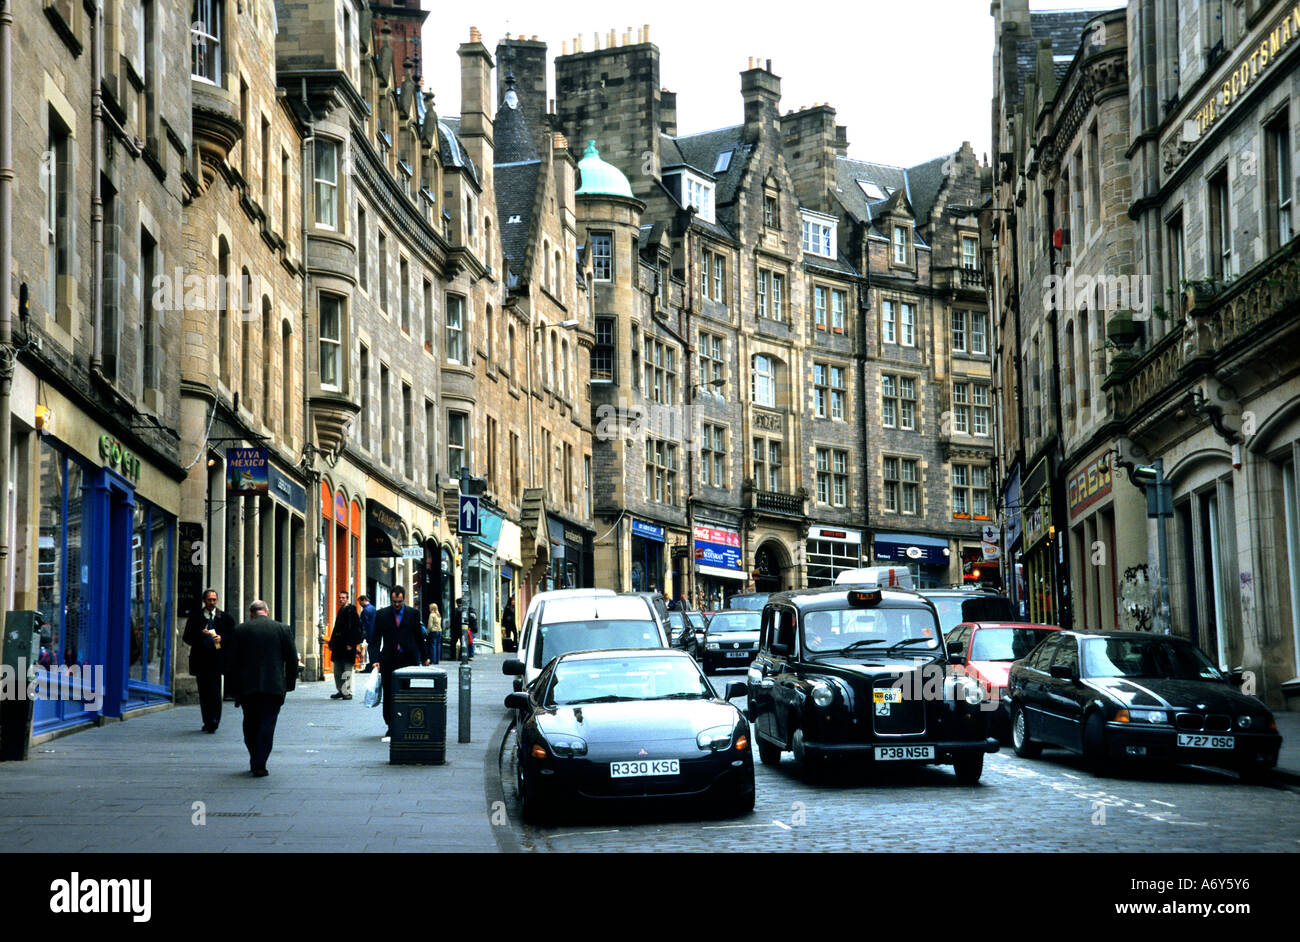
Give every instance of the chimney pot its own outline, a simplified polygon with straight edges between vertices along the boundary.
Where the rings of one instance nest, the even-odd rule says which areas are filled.
[[[531,41],[538,41],[538,36],[539,35],[535,34],[531,36]]]
[[[766,59],[765,70],[771,73],[772,67],[772,60],[770,59]]]
[[[470,42],[473,43],[481,42],[481,34],[478,28],[472,26],[470,29]]]

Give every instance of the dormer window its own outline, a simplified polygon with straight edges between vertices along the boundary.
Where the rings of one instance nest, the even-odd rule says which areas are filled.
[[[908,228],[901,225],[894,225],[892,242],[893,250],[893,263],[897,265],[906,265],[908,261]]]
[[[836,221],[834,217],[801,209],[802,225],[802,247],[804,252],[828,258],[835,258],[837,254]]]
[[[684,189],[684,204],[689,207],[694,207],[699,218],[710,223],[715,222],[714,209],[714,184],[690,173],[685,173],[683,177]]]
[[[776,228],[780,225],[778,202],[776,196],[772,194],[765,194],[763,202],[764,210],[764,225],[768,228]]]

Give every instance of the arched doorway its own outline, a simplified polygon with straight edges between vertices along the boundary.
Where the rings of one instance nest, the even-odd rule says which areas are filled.
[[[754,557],[754,573],[755,591],[768,593],[781,591],[792,587],[789,583],[788,574],[790,570],[790,558],[784,547],[778,541],[768,540],[759,546]]]

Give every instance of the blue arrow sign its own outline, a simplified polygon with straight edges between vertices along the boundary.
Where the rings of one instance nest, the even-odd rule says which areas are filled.
[[[458,533],[462,535],[480,535],[479,497],[470,495],[460,495],[459,502]]]

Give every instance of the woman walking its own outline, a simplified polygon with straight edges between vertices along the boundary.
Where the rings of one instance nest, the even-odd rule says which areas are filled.
[[[437,603],[430,603],[427,624],[427,636],[431,652],[431,659],[433,664],[440,664],[443,639],[442,621]]]

